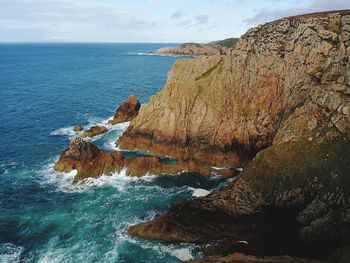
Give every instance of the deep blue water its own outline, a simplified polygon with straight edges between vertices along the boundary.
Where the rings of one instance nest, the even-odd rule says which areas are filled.
[[[138,96],[142,103],[147,103],[149,97],[161,89],[166,80],[166,76],[176,58],[167,57],[136,55],[141,52],[154,50],[165,45],[161,44],[1,44],[0,49],[0,202],[0,262],[175,262],[197,256],[197,247],[189,244],[166,245],[159,242],[144,241],[130,238],[124,231],[132,224],[149,219],[169,208],[172,203],[181,200],[189,199],[213,189],[223,182],[220,178],[190,174],[168,175],[157,177],[151,175],[140,179],[126,177],[124,173],[88,180],[77,185],[72,183],[73,174],[55,173],[52,168],[53,164],[74,134],[71,129],[74,124],[82,124],[88,127],[98,123],[103,123],[112,116],[117,106],[131,94]],[[111,131],[95,140],[96,145],[108,150],[114,150],[114,141],[127,127],[126,123],[110,127]]]

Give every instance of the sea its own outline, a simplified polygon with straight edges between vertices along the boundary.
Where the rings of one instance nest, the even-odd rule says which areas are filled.
[[[179,262],[199,257],[201,246],[186,243],[172,244],[137,239],[126,235],[128,226],[148,220],[166,211],[173,203],[206,195],[213,190],[226,184],[225,180],[215,175],[205,176],[184,171],[178,174],[157,176],[149,174],[141,178],[127,177],[124,171],[110,175],[104,175],[96,179],[90,178],[78,183],[73,183],[74,173],[61,173],[53,171],[53,166],[59,155],[68,145],[70,139],[77,135],[72,129],[75,124],[83,124],[86,128],[98,124],[105,124],[112,117],[117,107],[131,94],[136,95],[144,107],[151,96],[160,91],[166,82],[167,74],[178,57],[148,55],[144,52],[152,51],[164,46],[163,44],[0,44],[0,231],[0,262],[169,262]],[[92,139],[93,143],[108,151],[116,151],[115,141],[128,128],[129,123],[123,123],[108,127],[108,133]]]

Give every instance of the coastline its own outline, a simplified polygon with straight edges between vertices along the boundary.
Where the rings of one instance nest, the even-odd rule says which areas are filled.
[[[131,121],[129,128],[118,140],[117,145],[128,150],[146,150],[152,153],[150,157],[126,159],[117,152],[93,154],[87,158],[83,157],[86,153],[97,151],[92,144],[77,149],[85,149],[73,163],[69,159],[75,158],[65,154],[73,147],[62,153],[60,162],[68,165],[62,171],[70,172],[74,167],[87,168],[86,176],[98,176],[129,166],[139,177],[150,171],[157,174],[178,172],[184,169],[205,174],[215,173],[235,177],[228,187],[190,201],[174,204],[167,212],[152,219],[129,228],[128,233],[134,237],[174,243],[181,242],[205,243],[219,242],[214,251],[219,254],[241,252],[256,255],[285,255],[325,260],[338,249],[349,244],[349,186],[350,92],[349,73],[350,31],[350,10],[285,18],[249,30],[227,54],[178,60],[169,74],[166,86],[149,101]],[[176,159],[178,164],[162,165],[159,158],[170,155]],[[243,235],[245,246],[236,245]],[[243,172],[239,175],[235,170],[243,166]],[[218,171],[215,166],[230,167]],[[333,64],[338,65],[336,69],[330,69]]]

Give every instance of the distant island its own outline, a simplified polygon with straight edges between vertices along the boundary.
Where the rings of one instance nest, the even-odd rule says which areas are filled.
[[[149,54],[169,55],[180,56],[202,56],[200,55],[211,56],[216,54],[220,54],[222,55],[226,54],[227,50],[235,46],[239,39],[237,38],[230,38],[222,40],[213,41],[206,44],[194,43],[184,43],[177,47],[163,47]]]

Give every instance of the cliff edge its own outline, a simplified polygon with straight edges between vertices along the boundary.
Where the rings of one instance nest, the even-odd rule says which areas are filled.
[[[230,185],[207,196],[190,201],[174,204],[167,213],[129,228],[128,233],[133,236],[170,242],[182,242],[211,243],[204,251],[205,255],[227,255],[238,252],[257,255],[289,255],[308,258],[325,259],[339,248],[342,253],[348,253],[350,241],[350,57],[350,10],[343,10],[290,17],[259,26],[248,31],[226,55],[178,60],[169,74],[167,82],[163,90],[151,98],[150,103],[144,107],[118,142],[120,146],[128,149],[143,148],[159,154],[165,154],[184,159],[188,158],[213,165],[237,166],[244,165],[244,170]]]
[[[350,71],[349,67],[350,47],[350,25],[349,10],[331,12],[286,18],[251,29],[239,40],[235,47],[224,56],[199,57],[195,59],[178,59],[170,72],[164,89],[150,99],[150,103],[141,109],[139,114],[131,123],[130,127],[118,142],[121,147],[129,149],[142,148],[161,154],[167,153],[176,157],[194,157],[201,161],[215,165],[227,165],[238,166],[250,159],[259,151],[273,144],[304,138],[310,140],[325,141],[335,138],[348,135],[350,111]]]

